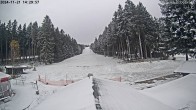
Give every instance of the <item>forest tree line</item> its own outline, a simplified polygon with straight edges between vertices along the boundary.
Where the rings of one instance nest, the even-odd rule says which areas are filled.
[[[61,29],[55,28],[49,16],[45,16],[45,17],[41,26],[40,25],[39,27],[37,22],[29,23],[28,25],[24,24],[24,25],[18,24],[18,23],[15,19],[12,23],[11,19],[7,24],[5,23],[1,23],[0,21],[0,53],[1,63],[4,64],[10,64],[13,59],[17,59],[18,62],[22,61],[26,61],[26,62],[31,60],[34,61],[38,61],[42,62],[46,64],[50,64],[55,62],[59,62],[67,58],[69,58],[75,55],[81,54],[83,49],[84,49],[84,46],[77,43],[77,41],[73,38],[71,38],[69,34],[65,34],[65,32]]]
[[[195,2],[190,2],[186,4],[190,7],[185,9],[184,4],[178,4],[173,2],[173,7],[168,6],[171,0],[160,0],[162,4],[160,4],[163,15],[167,15],[159,19],[153,18],[143,5],[141,2],[137,6],[130,0],[126,0],[124,8],[119,4],[118,9],[114,14],[112,20],[105,28],[103,32],[99,37],[95,39],[94,43],[91,44],[91,48],[95,53],[102,54],[108,56],[112,56],[124,59],[129,59],[127,60],[135,59],[158,58],[163,58],[172,55],[181,53],[195,55],[196,51],[196,42],[195,29],[196,23],[195,24],[196,13]],[[189,22],[190,26],[189,30],[186,30],[190,33],[184,33],[187,28],[183,30],[181,26],[171,25],[174,22],[181,25],[182,21]],[[184,11],[180,10],[179,14],[174,20],[174,18],[177,8],[182,8],[183,6]],[[184,36],[188,36],[188,38],[184,43],[183,38]],[[183,31],[178,33],[176,30]],[[182,17],[187,14],[186,18]],[[182,18],[182,20],[180,21],[176,21]],[[184,34],[178,34],[182,32]],[[168,8],[173,8],[172,10]],[[189,0],[192,1],[194,0]],[[185,13],[190,13],[186,14]]]

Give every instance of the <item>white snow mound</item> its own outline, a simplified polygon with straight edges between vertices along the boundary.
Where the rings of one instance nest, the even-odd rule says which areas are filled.
[[[138,91],[123,83],[99,79],[97,79],[97,80],[99,87],[100,95],[101,93],[100,100],[100,104],[103,109],[104,110],[174,110],[173,108],[166,105],[148,96],[144,95]]]
[[[44,101],[34,109],[37,110],[96,110],[95,105],[94,97],[93,96],[92,83],[92,79],[90,79],[86,78],[86,79],[80,81],[69,85],[63,88],[62,89],[62,90],[57,92],[53,95],[49,97],[48,98],[48,99]]]
[[[196,90],[196,74],[190,74],[186,76],[168,83],[166,83],[162,85],[157,86],[153,88],[143,90],[142,93],[143,93],[160,101],[165,104],[177,109],[185,109],[185,108],[189,110],[196,110]]]

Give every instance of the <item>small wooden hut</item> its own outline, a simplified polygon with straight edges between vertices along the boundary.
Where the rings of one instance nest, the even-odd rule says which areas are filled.
[[[22,70],[26,69],[30,69],[29,68],[28,66],[5,66],[6,72],[6,74],[13,75],[17,75],[24,74],[24,71]],[[13,72],[12,73],[12,71],[13,71]]]

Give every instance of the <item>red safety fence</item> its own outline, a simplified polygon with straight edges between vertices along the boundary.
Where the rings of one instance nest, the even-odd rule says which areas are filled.
[[[60,86],[65,86],[72,83],[79,81],[80,80],[60,80],[56,81],[47,79],[45,78],[41,78],[39,75],[38,81],[39,81],[47,85],[51,85]]]
[[[111,80],[120,82],[124,81],[124,78],[120,77],[116,77],[114,78],[109,79]]]

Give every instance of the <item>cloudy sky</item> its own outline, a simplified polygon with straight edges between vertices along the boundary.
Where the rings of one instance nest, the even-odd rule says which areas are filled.
[[[116,11],[118,7],[118,3],[124,6],[124,4],[126,0],[39,0],[39,4],[22,4],[23,0],[19,0],[17,1],[21,1],[21,3],[19,4],[0,4],[0,18],[1,22],[7,23],[9,19],[13,21],[15,19],[21,24],[33,22],[36,21],[41,25],[43,19],[47,14],[50,17],[55,27],[58,27],[63,30],[72,37],[76,39],[78,43],[87,44],[89,44],[93,42],[95,38],[99,36],[103,31],[105,26],[107,26],[111,20],[113,16],[114,11]],[[159,17],[161,16],[161,14],[159,6],[158,7],[159,0],[132,0],[134,4],[138,4],[140,2],[138,1],[142,2],[152,16]]]

